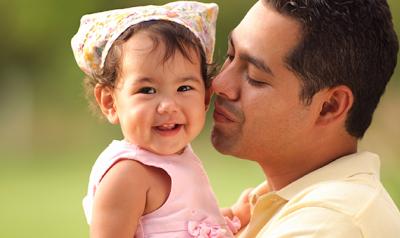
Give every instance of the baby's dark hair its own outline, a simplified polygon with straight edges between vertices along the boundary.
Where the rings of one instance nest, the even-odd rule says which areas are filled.
[[[190,55],[191,50],[195,50],[200,58],[200,68],[205,87],[209,88],[211,84],[211,81],[216,72],[215,65],[207,63],[205,52],[198,38],[187,28],[177,23],[163,20],[152,20],[139,23],[130,27],[115,41],[110,49],[105,61],[104,66],[102,70],[93,74],[89,77],[85,78],[84,82],[86,94],[91,104],[92,109],[97,108],[97,104],[93,101],[93,91],[95,86],[99,84],[105,87],[109,87],[114,88],[116,81],[120,75],[120,70],[123,43],[129,40],[131,36],[140,31],[145,30],[150,33],[150,37],[154,44],[153,50],[157,48],[162,41],[165,47],[163,62],[164,63],[169,60],[172,55],[173,57],[177,49],[188,61],[193,62],[193,60]]]

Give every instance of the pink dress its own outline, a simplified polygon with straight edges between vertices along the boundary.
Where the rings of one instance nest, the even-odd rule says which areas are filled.
[[[220,213],[218,205],[201,162],[193,152],[189,144],[181,155],[177,155],[161,156],[142,149],[125,141],[113,141],[102,153],[97,160],[94,165],[91,172],[87,194],[83,201],[83,205],[87,221],[91,223],[93,200],[96,189],[105,173],[117,162],[122,159],[132,159],[146,165],[163,169],[171,177],[171,189],[169,197],[162,207],[151,213],[141,217],[137,228],[137,232],[134,238],[185,238],[196,237],[200,238],[213,237],[233,237],[232,232],[232,222],[226,221]]]

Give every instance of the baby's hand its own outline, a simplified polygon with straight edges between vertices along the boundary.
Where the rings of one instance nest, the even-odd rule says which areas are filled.
[[[246,226],[249,222],[250,218],[250,205],[249,198],[250,194],[253,189],[252,188],[248,188],[242,192],[238,199],[233,206],[232,206],[228,208],[222,208],[221,211],[223,215],[233,221],[236,216],[240,221],[240,228],[242,228]]]
[[[266,181],[259,185],[255,188],[249,188],[244,190],[241,194],[236,202],[229,208],[225,208],[221,209],[222,214],[227,217],[231,219],[233,219],[235,216],[239,218],[241,224],[241,228],[245,227],[249,222],[251,217],[251,211],[250,198],[256,194],[259,195],[259,196],[269,192],[269,188]]]
[[[250,211],[250,203],[249,198],[253,189],[254,188],[248,188],[243,191],[236,202],[231,208],[231,209],[233,216],[237,216],[240,220],[242,228],[243,227],[245,227],[249,222],[251,216]]]

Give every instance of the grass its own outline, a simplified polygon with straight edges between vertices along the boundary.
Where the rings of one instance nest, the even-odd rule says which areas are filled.
[[[83,181],[87,180],[86,175],[89,166],[82,166],[72,163],[68,159],[50,160],[23,160],[3,161],[0,171],[0,186],[3,190],[0,200],[0,209],[2,214],[0,217],[0,237],[14,238],[27,237],[88,237],[87,227],[84,220],[82,210],[80,205],[85,186]]]

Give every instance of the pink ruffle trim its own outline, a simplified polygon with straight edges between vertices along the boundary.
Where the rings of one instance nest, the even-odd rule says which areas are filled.
[[[188,231],[191,236],[195,238],[223,238],[229,232],[224,228],[223,228],[219,225],[214,225],[207,222],[201,221],[200,222],[196,221],[190,221],[188,224]],[[229,217],[225,217],[225,219],[227,226],[232,233],[235,234],[239,231],[241,226],[240,221],[237,216],[232,219],[227,218]]]

